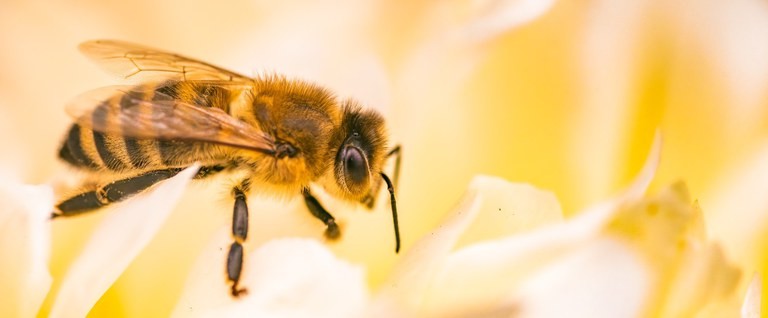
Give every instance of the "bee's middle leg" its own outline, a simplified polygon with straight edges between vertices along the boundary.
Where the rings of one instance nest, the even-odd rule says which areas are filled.
[[[340,231],[335,219],[319,202],[311,193],[310,190],[305,188],[302,192],[305,202],[311,214],[320,220],[326,225],[326,229],[324,235],[329,239],[337,239],[340,235]]]
[[[230,247],[227,262],[227,270],[228,280],[232,282],[231,293],[235,298],[247,292],[247,290],[238,286],[242,269],[244,253],[242,243],[247,239],[248,229],[248,210],[245,193],[247,192],[249,184],[248,179],[233,189],[233,193],[235,201],[234,204],[232,226],[232,233],[234,241]]]

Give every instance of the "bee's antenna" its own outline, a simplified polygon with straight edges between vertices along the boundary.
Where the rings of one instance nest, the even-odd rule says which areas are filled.
[[[397,214],[397,209],[395,195],[395,191],[392,183],[388,176],[382,172],[380,174],[387,185],[391,200],[391,208],[393,220],[395,234],[396,246],[395,252],[398,253],[400,248],[400,239],[399,226]]]

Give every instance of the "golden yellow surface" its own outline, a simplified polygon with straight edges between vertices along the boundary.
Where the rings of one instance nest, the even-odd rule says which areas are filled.
[[[247,74],[278,71],[294,55],[298,65],[330,64],[306,72],[311,80],[343,90],[345,82],[365,87],[366,78],[339,78],[330,70],[350,68],[350,57],[361,55],[377,60],[383,75],[385,90],[355,99],[380,101],[394,139],[404,146],[399,195],[401,226],[405,248],[441,221],[475,174],[488,174],[554,191],[567,216],[610,196],[629,183],[644,161],[656,128],[664,135],[662,159],[652,190],[683,179],[706,217],[765,229],[768,222],[766,206],[757,215],[728,220],[729,210],[707,208],[719,196],[724,183],[768,146],[768,86],[760,86],[768,70],[748,69],[757,74],[739,83],[740,72],[723,68],[716,59],[721,35],[742,30],[738,24],[726,30],[701,22],[738,11],[719,12],[717,5],[647,0],[633,8],[604,1],[561,1],[539,19],[474,45],[447,45],[428,54],[435,58],[413,62],[421,45],[437,38],[428,18],[436,4],[429,2],[392,1],[373,4],[353,2],[326,7],[307,3],[274,4],[264,1],[201,2],[5,1],[0,4],[0,149],[0,170],[19,175],[28,183],[44,182],[62,169],[54,157],[69,120],[63,110],[67,101],[85,90],[118,83],[81,56],[75,48],[82,41],[99,38],[123,39],[178,52]],[[210,224],[226,224],[230,207],[217,192],[204,207],[224,210],[195,217],[194,209],[202,203],[183,203],[164,228],[92,310],[91,316],[165,316],[172,310],[191,264],[212,231]],[[54,224],[51,267],[54,289],[101,216],[91,215]],[[388,240],[368,249],[364,243],[343,247],[344,254],[367,265],[372,286],[381,282],[394,261]],[[754,270],[768,273],[768,236],[763,234],[731,251],[749,278]],[[378,215],[382,223],[364,225],[390,235],[389,215]],[[765,11],[765,4],[749,7],[746,0],[733,5],[743,7],[744,14]],[[758,87],[750,99],[734,93],[752,82]],[[43,317],[53,302],[49,297],[40,313]],[[768,186],[753,195],[768,196]],[[298,66],[288,75],[304,75]],[[734,210],[754,209],[746,206],[728,206]]]

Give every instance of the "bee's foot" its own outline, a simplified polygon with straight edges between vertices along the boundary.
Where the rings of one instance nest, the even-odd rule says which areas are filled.
[[[339,227],[335,221],[335,220],[332,219],[327,221],[327,227],[324,234],[326,238],[333,240],[338,239],[340,236],[340,231]]]
[[[231,291],[232,296],[236,298],[247,295],[248,293],[247,289],[245,288],[239,288],[238,289],[237,284],[233,284]]]
[[[369,209],[372,209],[374,205],[375,201],[373,196],[370,194],[368,194],[360,201],[363,205]]]

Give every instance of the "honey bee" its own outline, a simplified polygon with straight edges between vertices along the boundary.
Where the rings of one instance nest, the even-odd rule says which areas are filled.
[[[361,203],[371,209],[383,180],[389,192],[395,235],[395,252],[399,252],[400,240],[393,180],[397,181],[401,153],[399,145],[388,150],[384,119],[375,111],[363,108],[352,100],[339,100],[328,90],[314,84],[277,75],[250,78],[207,63],[172,53],[121,41],[99,40],[82,43],[79,48],[88,57],[107,70],[131,80],[138,80],[139,84],[98,89],[85,94],[67,106],[67,112],[76,120],[68,131],[58,154],[63,161],[103,181],[83,184],[84,191],[59,201],[53,213],[53,218],[72,216],[98,209],[146,190],[195,163],[200,163],[201,167],[195,178],[201,179],[226,171],[241,176],[231,192],[234,203],[232,225],[233,242],[230,246],[226,263],[226,273],[233,297],[240,295],[246,290],[238,286],[243,262],[243,243],[248,235],[248,210],[246,197],[252,190],[302,195],[310,213],[324,223],[326,238],[339,238],[340,231],[335,219],[310,192],[310,184],[316,184],[339,199]],[[396,157],[394,178],[390,179],[382,170],[385,162],[391,156]]]

